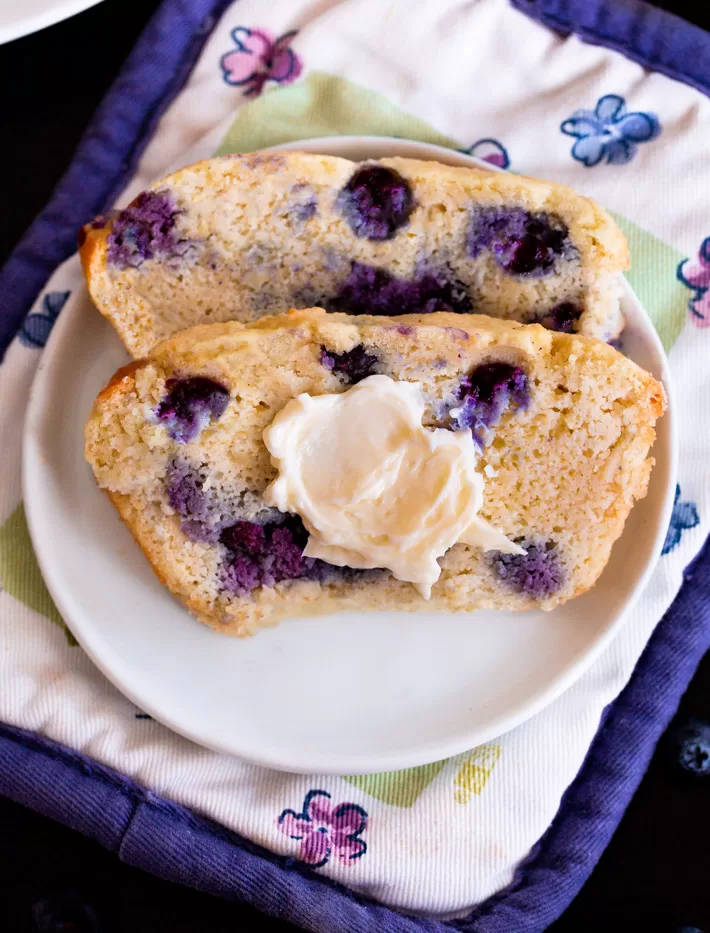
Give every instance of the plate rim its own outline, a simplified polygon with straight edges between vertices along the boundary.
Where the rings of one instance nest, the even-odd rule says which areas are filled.
[[[41,455],[33,448],[38,440],[41,413],[40,398],[48,373],[59,366],[59,355],[52,351],[70,325],[72,308],[82,301],[90,301],[85,282],[71,297],[51,333],[31,385],[22,436],[22,491],[30,537],[44,581],[62,617],[91,661],[125,697],[172,731],[199,745],[262,767],[302,774],[368,774],[405,769],[448,758],[509,731],[531,718],[564,693],[586,672],[619,632],[655,570],[662,548],[665,529],[670,520],[677,477],[678,445],[673,388],[667,356],[649,316],[625,279],[627,292],[642,312],[662,369],[661,377],[668,397],[668,406],[664,418],[668,419],[668,478],[653,550],[625,603],[609,625],[596,636],[589,647],[545,688],[511,711],[489,718],[484,725],[467,730],[465,743],[460,733],[438,740],[434,747],[418,745],[396,753],[370,753],[365,761],[361,755],[355,760],[310,751],[285,761],[278,753],[237,748],[238,742],[211,742],[173,718],[169,711],[157,708],[126,685],[120,671],[97,651],[91,637],[92,624],[85,628],[83,610],[74,611],[74,596],[59,580],[44,549],[39,532],[39,518],[30,473],[34,458]],[[438,146],[390,137],[318,137],[281,145],[271,149],[327,152],[328,145],[395,145],[414,147],[423,155],[425,150],[453,158],[460,164],[469,164],[492,171],[502,171],[464,153]]]
[[[9,24],[0,22],[0,45],[28,36],[62,22],[99,4],[103,0],[61,0],[18,21]]]

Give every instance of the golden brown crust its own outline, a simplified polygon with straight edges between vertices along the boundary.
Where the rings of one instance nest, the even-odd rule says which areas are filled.
[[[125,391],[130,390],[131,386],[128,380],[135,376],[135,373],[146,365],[145,361],[141,360],[135,360],[119,368],[114,374],[106,386],[100,393],[97,400],[105,400],[117,391]]]
[[[166,575],[161,571],[158,556],[150,546],[150,539],[144,534],[141,526],[137,521],[135,511],[131,506],[129,497],[105,488],[104,491],[116,509],[123,523],[130,532],[134,540],[144,554],[157,578],[162,585],[167,585],[168,581]]]
[[[80,238],[79,255],[84,273],[87,279],[94,273],[97,260],[107,237],[107,231],[100,229],[93,229],[89,224],[82,228],[84,234],[83,239]]]

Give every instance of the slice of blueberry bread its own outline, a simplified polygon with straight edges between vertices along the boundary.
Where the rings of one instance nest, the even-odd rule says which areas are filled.
[[[256,153],[210,159],[176,172],[137,197],[127,209],[101,216],[80,231],[80,252],[92,298],[135,357],[144,355],[158,342],[189,326],[228,320],[251,321],[264,315],[313,306],[353,314],[480,313],[610,340],[621,332],[620,275],[629,263],[625,239],[611,217],[590,200],[563,186],[513,175],[397,158],[358,164],[343,159],[317,155]]]
[[[313,309],[271,317],[246,325],[235,322],[201,326],[183,332],[158,345],[148,357],[119,371],[97,400],[86,427],[86,458],[163,582],[197,616],[220,631],[242,635],[289,616],[355,609],[448,610],[552,608],[590,588],[599,576],[635,500],[645,494],[652,463],[648,456],[665,403],[662,386],[631,361],[600,341],[476,315],[350,316]],[[483,489],[479,516],[512,544],[508,548],[457,543],[439,559],[440,575],[427,602],[414,586],[383,567],[352,568],[303,554],[310,538],[300,514],[278,511],[269,492],[278,474],[265,439],[294,398],[327,396],[333,400],[369,382],[374,374],[388,383],[416,383],[424,399],[422,423],[433,434],[469,441]]]

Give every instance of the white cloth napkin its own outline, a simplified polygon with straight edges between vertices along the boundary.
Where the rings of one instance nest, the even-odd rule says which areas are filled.
[[[323,874],[390,905],[430,917],[457,917],[510,882],[516,867],[548,827],[594,736],[603,710],[622,689],[654,627],[679,589],[683,569],[697,552],[710,527],[710,296],[710,261],[700,248],[710,233],[707,208],[709,100],[695,90],[636,65],[615,52],[560,37],[498,0],[399,0],[239,0],[223,14],[182,92],[165,113],[120,203],[124,203],[170,167],[221,151],[255,148],[294,138],[334,133],[398,135],[458,146],[515,171],[568,183],[612,209],[631,242],[634,284],[668,348],[677,391],[680,435],[680,491],[666,552],[626,625],[593,667],[565,694],[531,720],[486,746],[444,763],[374,779],[291,775],[267,771],[203,749],[143,717],[67,638],[33,562],[20,498],[20,443],[25,406],[44,340],[67,294],[84,287],[76,256],[57,269],[0,367],[0,430],[4,466],[0,480],[0,633],[0,720],[42,733],[116,768],[163,796],[187,805],[273,851],[302,858]],[[329,856],[298,822],[304,812],[322,821],[331,841]],[[352,839],[337,835],[335,807],[352,803],[346,823]]]

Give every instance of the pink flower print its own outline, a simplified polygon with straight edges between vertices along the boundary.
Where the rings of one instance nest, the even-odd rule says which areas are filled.
[[[687,259],[681,262],[677,271],[677,279],[694,293],[690,299],[688,307],[693,321],[698,327],[710,327],[710,237],[707,237],[701,245],[696,260]]]
[[[231,36],[237,48],[223,55],[220,62],[225,82],[230,85],[244,87],[244,96],[258,96],[268,80],[284,85],[295,81],[302,72],[302,61],[290,47],[290,43],[296,35],[296,31],[289,31],[276,39],[268,29],[239,26],[232,30]]]
[[[291,838],[300,842],[299,860],[315,868],[324,867],[333,854],[342,864],[350,864],[367,852],[367,845],[360,837],[367,827],[368,816],[364,809],[353,803],[342,803],[333,809],[330,801],[332,796],[324,790],[313,789],[306,793],[301,814],[289,809],[283,811],[277,821],[277,826],[280,831]]]
[[[498,140],[491,138],[484,138],[479,140],[466,149],[460,150],[490,164],[498,168],[506,169],[510,166],[510,161],[508,153],[506,149]]]

